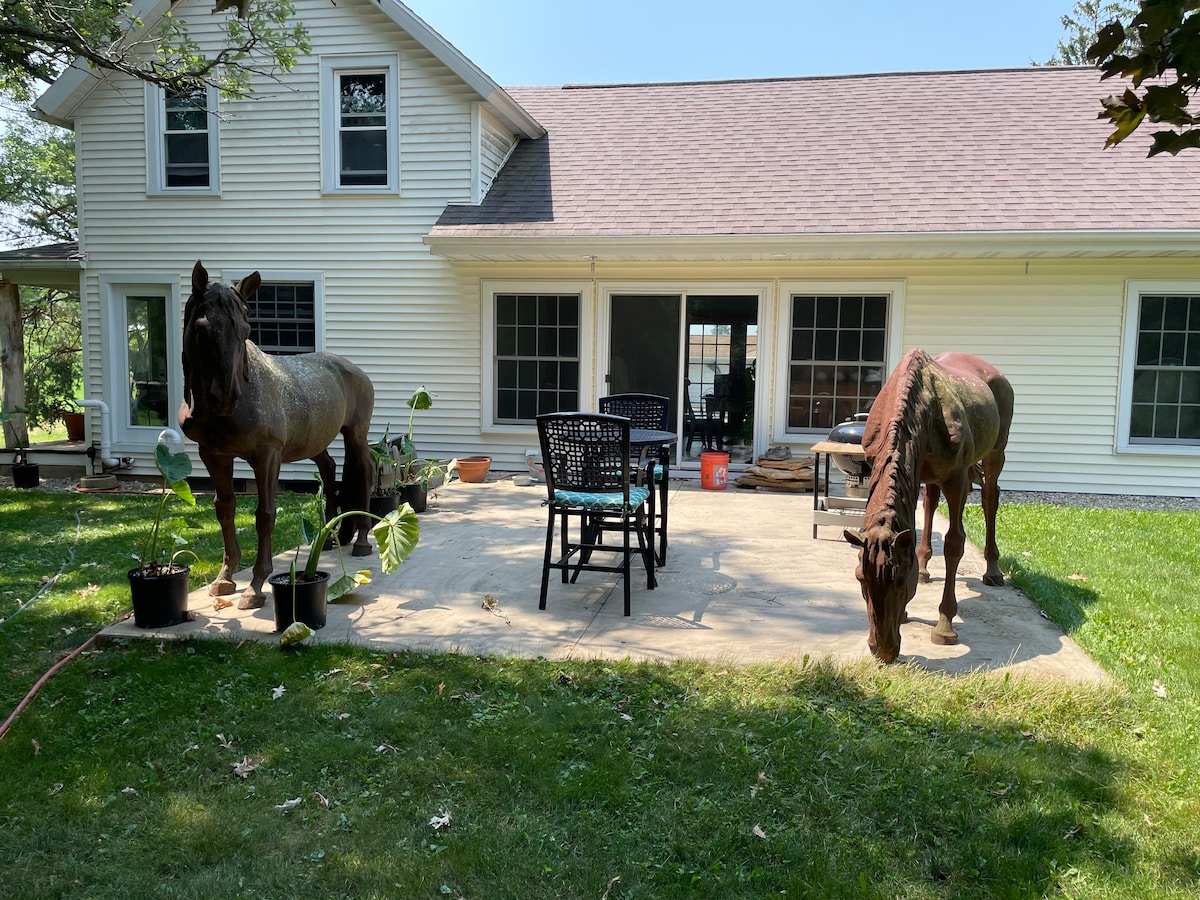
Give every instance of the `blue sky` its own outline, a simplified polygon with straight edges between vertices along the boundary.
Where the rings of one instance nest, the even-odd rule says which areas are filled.
[[[1072,10],[1075,0],[739,0],[455,0],[405,0],[408,6],[501,85],[553,85],[569,83],[700,80],[976,68],[1022,67],[1051,57],[1063,32],[1059,17]]]

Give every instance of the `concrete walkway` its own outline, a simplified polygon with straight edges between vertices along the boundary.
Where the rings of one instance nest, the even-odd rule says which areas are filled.
[[[854,573],[857,552],[842,540],[840,528],[823,526],[818,539],[812,539],[812,495],[739,490],[702,491],[694,481],[674,484],[670,504],[670,549],[656,591],[645,590],[644,574],[633,581],[633,616],[623,617],[620,576],[583,572],[576,585],[564,585],[552,574],[547,610],[537,610],[546,519],[544,485],[522,487],[502,479],[482,484],[452,483],[421,517],[421,540],[416,552],[392,575],[378,575],[378,557],[345,560],[349,569],[372,567],[374,581],[329,606],[328,625],[309,640],[353,643],[383,649],[409,649],[554,658],[706,659],[735,664],[801,659],[853,661],[868,657],[865,606]],[[901,661],[952,674],[984,669],[1071,682],[1103,683],[1108,676],[1016,589],[982,585],[983,562],[978,550],[969,546],[958,574],[960,644],[950,647],[934,646],[929,639],[943,585],[940,536],[936,534],[932,584],[922,585],[909,607],[911,622],[903,627]],[[132,619],[106,630],[110,636],[169,638],[211,637],[276,641],[271,603],[257,611],[216,610],[204,590],[192,594],[190,605],[195,621],[153,632],[133,627]],[[337,571],[336,551],[327,552],[321,567]],[[289,554],[279,555],[274,570],[286,571]],[[245,572],[238,577],[239,588],[249,581]]]

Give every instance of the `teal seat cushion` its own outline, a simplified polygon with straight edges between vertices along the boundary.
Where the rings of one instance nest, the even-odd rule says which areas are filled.
[[[619,492],[606,492],[602,493],[556,490],[553,503],[557,506],[596,510],[621,511],[624,501],[623,494]],[[635,508],[646,502],[649,496],[649,487],[631,487],[629,493],[629,508]]]

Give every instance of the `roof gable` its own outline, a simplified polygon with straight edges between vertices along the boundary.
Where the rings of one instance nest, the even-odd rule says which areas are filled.
[[[545,132],[540,125],[492,79],[399,0],[369,0],[482,98],[501,122],[515,133],[534,139]],[[98,84],[108,77],[109,73],[95,70],[84,61],[76,60],[34,104],[35,116],[59,126],[72,127],[76,108]],[[168,10],[184,0],[137,0],[130,11],[131,19],[142,23],[135,33],[141,34],[157,26]]]

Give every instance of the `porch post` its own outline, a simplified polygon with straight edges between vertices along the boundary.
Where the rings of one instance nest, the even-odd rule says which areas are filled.
[[[0,279],[0,410],[9,411],[25,403],[24,374],[25,360],[23,338],[23,325],[20,306],[19,285]],[[28,443],[27,425],[24,416],[19,419],[5,423],[3,427],[3,442],[5,448],[14,448]]]

